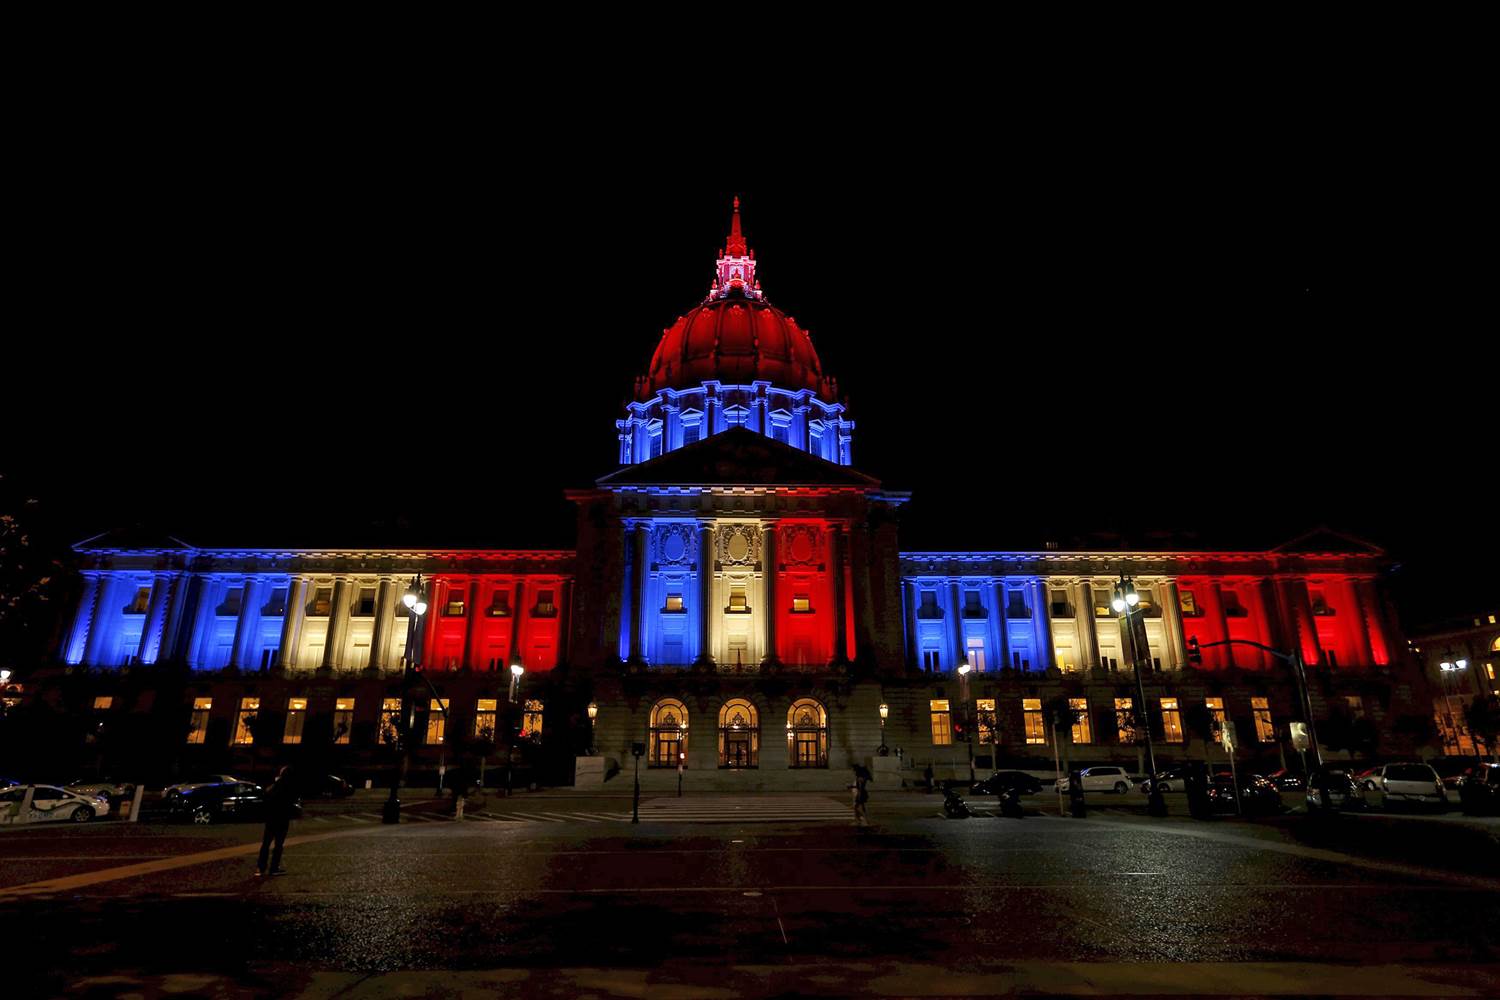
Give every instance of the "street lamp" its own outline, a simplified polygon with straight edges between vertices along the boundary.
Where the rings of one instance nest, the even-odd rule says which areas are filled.
[[[1440,663],[1440,677],[1450,726],[1453,732],[1456,750],[1461,750],[1459,723],[1454,712],[1450,687],[1450,677],[1453,684],[1457,684],[1457,675],[1468,668],[1468,660],[1450,649]]]
[[[0,686],[8,684],[12,673],[10,669],[0,669]]]
[[[521,662],[519,652],[515,651],[512,656],[512,661],[510,665],[511,681],[509,696],[510,711],[515,711],[520,681],[525,671],[524,667]],[[517,750],[517,739],[521,728],[524,724],[525,716],[523,707],[520,720],[513,732],[518,734],[510,740],[511,744],[507,756],[507,769],[506,792],[508,798],[512,793],[513,767]]]
[[[400,816],[399,788],[404,784],[409,768],[411,749],[413,710],[409,702],[419,655],[419,621],[428,609],[426,594],[421,575],[417,574],[412,579],[401,601],[408,610],[408,634],[403,660],[401,695],[401,713],[399,721],[399,756],[396,774],[393,779],[389,796],[382,810],[382,822],[386,824],[399,824]]]
[[[880,756],[887,756],[889,752],[885,739],[885,726],[889,711],[889,706],[884,703],[879,705],[878,711],[880,717],[881,743],[878,751]]]
[[[957,670],[960,679],[962,711],[961,715],[964,725],[964,737],[970,774],[970,785],[974,784],[975,776],[972,737],[969,726],[969,703],[968,676],[972,668],[966,657],[961,656]]]
[[[1143,655],[1136,638],[1133,616],[1141,613],[1139,606],[1140,598],[1133,581],[1122,573],[1114,588],[1111,603],[1112,608],[1119,614],[1129,637],[1134,667],[1136,694],[1136,716],[1145,736],[1146,767],[1149,778],[1148,814],[1157,817],[1166,816],[1166,804],[1156,778],[1157,773],[1150,730],[1149,712],[1147,708],[1141,671]]]
[[[599,709],[596,703],[590,702],[587,708],[587,714],[590,721],[590,736],[589,755],[592,756],[596,754],[595,745],[595,725]]]

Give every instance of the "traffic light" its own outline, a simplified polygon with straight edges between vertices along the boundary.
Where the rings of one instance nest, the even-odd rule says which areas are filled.
[[[1195,666],[1201,666],[1203,661],[1202,654],[1200,648],[1199,641],[1196,637],[1192,637],[1187,640],[1187,658],[1190,663]]]

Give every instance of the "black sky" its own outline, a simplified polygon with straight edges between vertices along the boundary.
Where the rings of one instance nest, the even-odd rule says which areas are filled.
[[[119,524],[146,520],[191,541],[308,544],[360,540],[561,547],[572,543],[571,514],[560,493],[614,467],[614,421],[664,328],[704,296],[737,192],[767,297],[802,323],[850,400],[856,466],[915,494],[902,535],[906,548],[1104,545],[1270,545],[1324,522],[1389,547],[1409,620],[1500,606],[1495,496],[1495,368],[1491,197],[1473,156],[1426,118],[1368,106],[1250,95],[1231,105],[1091,106],[1082,114],[915,108],[812,127],[696,121],[660,131],[497,114],[476,135],[455,116],[396,126],[373,112],[278,119],[245,102],[204,117],[178,107],[131,114],[104,103],[82,123],[43,119],[26,155],[24,242],[7,382],[14,404],[8,487],[41,498],[47,538],[74,540]]]

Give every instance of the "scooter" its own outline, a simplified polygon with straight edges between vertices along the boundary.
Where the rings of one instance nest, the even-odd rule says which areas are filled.
[[[969,818],[973,815],[964,801],[952,788],[945,788],[943,792],[944,796],[943,808],[945,816],[950,819]]]
[[[999,793],[999,808],[1000,816],[1004,818],[1013,818],[1020,819],[1024,818],[1024,810],[1021,804],[1019,792],[1014,788],[1008,788]]]

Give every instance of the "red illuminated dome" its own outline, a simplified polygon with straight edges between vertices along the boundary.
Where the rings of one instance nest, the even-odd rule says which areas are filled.
[[[717,262],[715,283],[706,301],[683,316],[664,332],[646,375],[637,381],[637,399],[648,399],[662,389],[686,389],[715,379],[725,385],[747,385],[759,380],[787,390],[811,390],[830,402],[837,396],[833,380],[825,376],[808,333],[790,317],[766,301],[755,278],[755,259],[740,230],[739,201],[735,198],[731,233]]]

